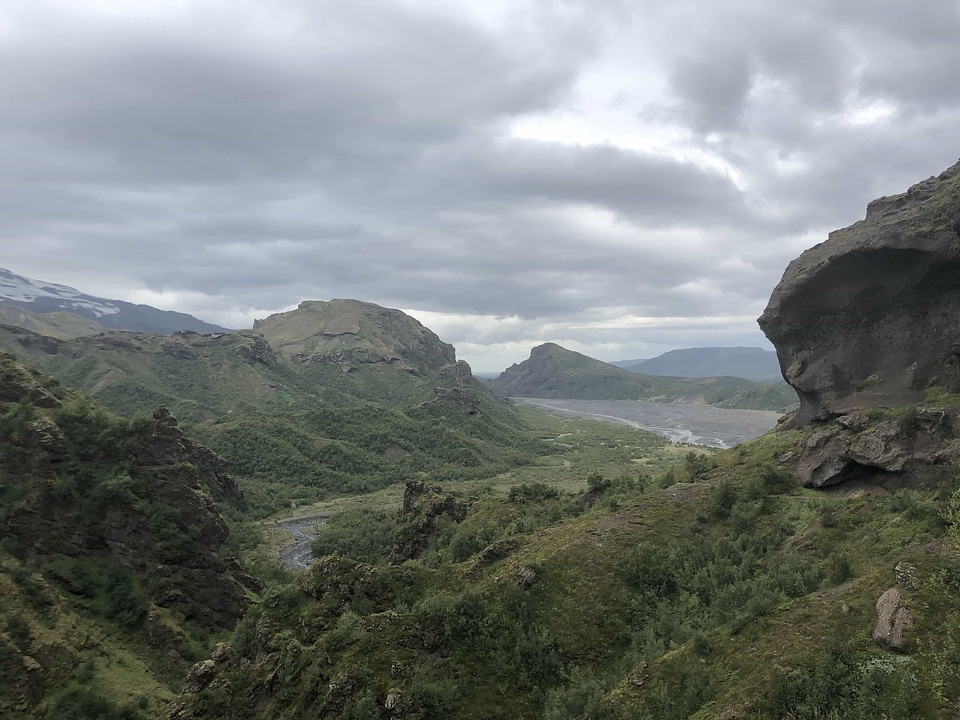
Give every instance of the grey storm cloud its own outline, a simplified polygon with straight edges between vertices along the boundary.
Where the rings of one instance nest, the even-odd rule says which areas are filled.
[[[564,339],[626,357],[684,345],[762,343],[754,322],[787,262],[830,230],[861,218],[866,202],[942,170],[960,155],[959,12],[957,2],[906,4],[889,0],[783,0],[574,2],[570,0],[294,2],[11,0],[0,9],[0,79],[0,267],[118,297],[154,302],[235,327],[308,298],[353,297],[434,315],[452,341],[491,348]]]
[[[671,73],[671,83],[692,126],[702,132],[735,130],[740,126],[753,79],[749,58],[740,50],[733,48],[722,48],[714,54],[682,57],[678,60]]]

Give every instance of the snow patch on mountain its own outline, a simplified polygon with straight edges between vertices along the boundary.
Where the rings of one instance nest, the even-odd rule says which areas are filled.
[[[103,299],[90,296],[68,286],[36,280],[15,274],[0,267],[0,299],[20,303],[34,303],[41,298],[47,298],[58,301],[63,310],[71,311],[78,310],[86,310],[99,317],[120,313],[120,308]]]

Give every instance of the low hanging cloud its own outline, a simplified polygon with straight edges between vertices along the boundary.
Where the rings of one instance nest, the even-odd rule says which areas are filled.
[[[481,370],[497,370],[524,358],[533,344],[551,340],[605,359],[651,356],[676,346],[764,344],[754,321],[789,260],[834,229],[861,218],[867,201],[939,172],[960,156],[959,13],[957,3],[747,1],[525,2],[273,2],[202,0],[190,3],[12,0],[0,8],[0,63],[17,71],[0,74],[0,266],[109,297],[146,302],[238,328],[307,299],[353,297],[408,310],[433,327]]]

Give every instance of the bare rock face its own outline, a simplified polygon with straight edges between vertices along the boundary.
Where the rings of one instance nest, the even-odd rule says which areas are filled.
[[[884,592],[877,601],[876,606],[878,620],[872,636],[874,641],[884,647],[899,652],[905,652],[910,648],[906,635],[908,630],[913,627],[914,622],[911,612],[903,603],[903,598],[899,589],[894,587]]]
[[[945,449],[955,435],[954,418],[942,410],[907,411],[898,419],[889,418],[879,421],[870,421],[865,415],[857,414],[840,416],[832,423],[826,424],[808,437],[795,460],[795,469],[804,486],[818,488],[837,484],[864,474],[886,473],[901,474],[952,459],[945,456]]]
[[[476,393],[469,389],[453,388],[434,388],[434,398],[420,404],[420,409],[427,409],[433,406],[451,408],[458,412],[469,415],[477,415],[480,411],[480,400]]]
[[[871,202],[864,220],[830,234],[828,240],[804,252],[788,266],[758,323],[776,348],[783,376],[796,390],[802,403],[792,423],[799,426],[870,408],[919,402],[928,388],[935,385],[960,392],[960,162],[939,175],[919,183],[902,194]]]

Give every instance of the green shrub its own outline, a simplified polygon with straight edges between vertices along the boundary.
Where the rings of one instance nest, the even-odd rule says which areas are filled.
[[[853,573],[851,565],[847,557],[843,555],[833,554],[827,559],[826,566],[826,578],[831,585],[838,585],[853,577]]]
[[[612,482],[604,477],[600,472],[593,472],[588,475],[586,479],[588,490],[591,494],[600,495],[612,486]]]
[[[716,486],[712,488],[707,506],[708,512],[714,517],[720,519],[728,518],[732,508],[738,499],[738,494],[736,488],[730,481],[725,479]]]
[[[828,503],[822,503],[818,509],[818,513],[821,526],[825,528],[832,528],[836,526],[838,521],[834,507]]]
[[[318,533],[312,545],[314,558],[328,555],[336,555],[372,564],[382,564],[386,562],[397,539],[398,522],[397,513],[362,508],[355,510],[349,510],[332,516],[318,527]]]
[[[509,489],[508,496],[509,501],[513,503],[520,503],[541,501],[552,499],[558,497],[560,493],[555,489],[544,483],[538,482],[524,483],[518,486],[514,486]]]
[[[93,686],[74,684],[69,685],[54,696],[50,704],[50,709],[46,716],[47,720],[91,720],[95,718],[99,720],[143,720],[144,716],[135,707],[119,707]]]
[[[856,655],[844,646],[835,645],[812,662],[801,666],[788,673],[779,672],[772,675],[767,689],[763,708],[769,717],[803,720],[841,719],[846,720],[874,720],[881,717],[890,720],[911,720],[917,716],[921,701],[918,682],[909,660],[884,656]]]
[[[680,476],[679,481],[684,482],[696,482],[702,479],[712,470],[716,467],[716,463],[705,453],[691,450],[686,453],[682,467],[678,471]]]

